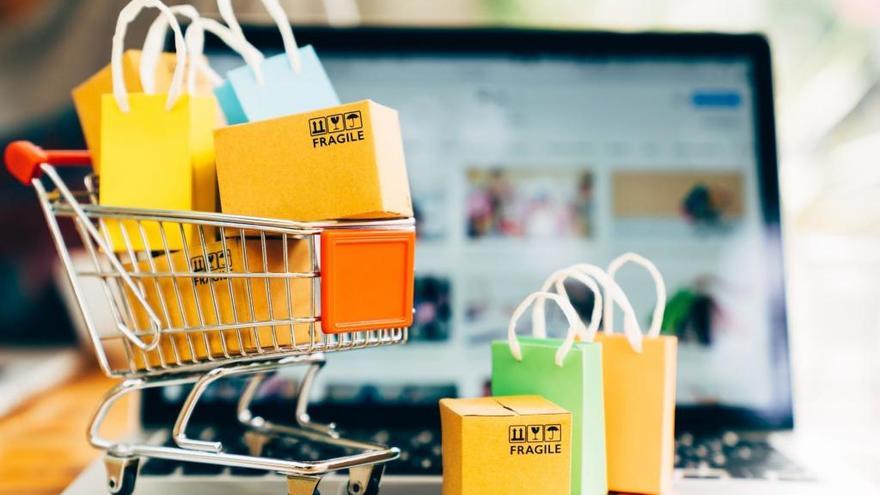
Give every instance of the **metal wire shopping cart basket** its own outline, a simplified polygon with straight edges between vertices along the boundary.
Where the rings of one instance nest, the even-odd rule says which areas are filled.
[[[95,177],[87,177],[85,191],[70,191],[53,165],[87,165],[91,162],[87,151],[45,151],[25,141],[9,144],[5,156],[8,169],[19,181],[34,186],[100,364],[107,375],[124,379],[104,397],[88,432],[90,443],[106,452],[107,484],[110,494],[132,494],[142,456],[278,472],[287,477],[289,495],[314,495],[323,474],[348,468],[348,494],[355,495],[377,493],[385,462],[398,458],[399,449],[341,438],[334,426],[313,423],[307,413],[309,392],[326,353],[404,343],[412,316],[412,251],[414,227],[413,219],[346,222],[302,223],[199,212],[153,210],[99,206]],[[229,452],[222,443],[187,437],[187,427],[196,406],[208,386],[221,378],[246,375],[250,376],[238,404],[237,417],[249,433],[329,444],[343,449],[346,454],[330,459],[306,461],[263,457],[257,448],[246,454]],[[184,384],[193,385],[172,427],[173,447],[112,440],[100,436],[101,424],[119,398],[138,390]],[[290,425],[275,424],[252,413],[250,407],[263,379],[280,368],[294,365],[308,366],[300,384],[294,418]],[[339,300],[338,294],[350,294],[376,269],[377,252],[379,265],[390,264],[381,287],[391,287],[397,308],[401,296],[408,306],[399,318],[366,318],[345,312],[347,301]],[[97,294],[112,315],[113,328],[97,328],[94,311]],[[72,224],[84,248],[77,254],[71,251],[62,224]],[[358,263],[358,245],[375,250],[376,246],[391,245],[391,251],[374,251],[367,263]],[[341,267],[363,266],[366,272],[346,274],[334,267],[334,256],[347,257]],[[338,250],[332,240],[340,238],[355,249]]]

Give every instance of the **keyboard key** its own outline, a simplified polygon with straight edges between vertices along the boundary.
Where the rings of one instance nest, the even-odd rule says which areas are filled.
[[[685,447],[689,447],[693,445],[693,442],[694,438],[692,434],[688,433],[685,433],[680,436],[679,441],[680,444]]]
[[[721,440],[726,446],[731,447],[736,445],[739,441],[739,437],[736,433],[731,431],[728,431],[723,433]]]

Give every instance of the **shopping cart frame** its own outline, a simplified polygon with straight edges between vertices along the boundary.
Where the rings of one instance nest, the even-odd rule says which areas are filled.
[[[321,334],[317,294],[320,287],[319,234],[326,229],[356,229],[414,231],[413,219],[369,221],[304,223],[221,214],[98,206],[95,178],[89,175],[84,192],[74,193],[66,185],[53,165],[85,166],[92,162],[87,151],[45,151],[29,142],[12,142],[4,153],[8,170],[20,181],[34,187],[102,370],[109,376],[124,379],[106,394],[89,427],[88,440],[93,446],[106,451],[107,489],[114,495],[132,494],[142,457],[204,463],[277,472],[288,478],[288,495],[315,495],[322,475],[342,469],[349,469],[348,494],[355,495],[377,494],[385,463],[400,456],[397,448],[342,438],[333,424],[312,423],[307,411],[310,391],[327,353],[404,343],[408,335],[408,328],[380,328],[333,335]],[[192,386],[173,426],[174,447],[107,439],[100,434],[105,417],[121,398],[145,389],[181,385]],[[200,399],[211,384],[228,377],[249,377],[237,406],[237,419],[245,428],[250,455],[227,453],[221,443],[187,437],[187,426]],[[297,397],[293,424],[277,424],[252,413],[250,406],[266,376],[288,366],[307,366]],[[108,338],[122,341],[128,366],[114,364],[107,351],[108,337],[100,333],[91,315],[81,279],[89,277],[100,280],[114,312],[117,333]],[[262,457],[260,445],[275,436],[305,439],[360,452],[313,462]],[[192,226],[202,248],[195,258],[205,257],[204,268],[196,271],[183,244],[187,270],[158,270],[153,260],[157,254],[171,256],[165,226],[175,224]],[[212,270],[207,255],[207,228],[216,229],[224,253],[228,252],[227,231],[240,237],[245,271]],[[184,323],[175,325],[157,280],[172,280],[177,302],[181,302],[180,280],[191,282],[199,322],[188,323],[182,303],[179,316]],[[72,220],[93,263],[93,271],[79,269],[73,261],[58,220],[64,218]],[[106,227],[107,222],[134,222],[143,245],[136,249],[124,225],[121,229],[128,263],[115,253]],[[308,316],[296,316],[292,308],[291,280],[310,280],[311,303]],[[310,264],[307,271],[294,271],[288,265],[289,242],[307,242]],[[251,290],[252,279],[264,281],[269,316],[255,318]],[[204,318],[195,280],[210,280],[210,296],[217,319],[211,323]],[[269,238],[282,238],[284,270],[277,274],[267,268]],[[269,286],[280,279],[285,285],[287,300],[287,314],[277,318],[273,310]],[[221,319],[215,282],[223,280],[228,286],[234,322]],[[192,334],[203,336],[207,355],[198,357],[195,351],[183,360],[173,338],[177,334],[194,350]],[[234,282],[246,287],[251,317],[241,321],[235,306]],[[256,235],[262,252],[262,271],[248,271],[247,243]],[[162,250],[151,250],[143,223],[156,222],[162,239]],[[168,333],[174,359],[163,357],[160,342]],[[154,281],[161,311],[148,298],[146,286]],[[138,328],[132,306],[137,306],[151,328]],[[272,329],[269,344],[261,345],[256,327]],[[280,343],[276,327],[289,327],[290,342]],[[251,329],[256,346],[247,350],[241,335]],[[216,357],[208,340],[208,333],[222,345],[222,355]],[[297,325],[308,327],[308,339],[297,341]],[[240,344],[235,350],[226,342],[230,332]],[[159,364],[151,364],[149,357],[158,350]],[[138,351],[144,356],[140,363],[132,357]],[[44,186],[45,179],[55,187],[50,191]],[[188,237],[180,226],[182,239]],[[150,268],[141,272],[143,262]]]

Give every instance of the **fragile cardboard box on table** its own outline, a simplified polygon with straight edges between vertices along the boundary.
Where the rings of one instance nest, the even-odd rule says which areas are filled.
[[[489,397],[468,399],[444,399],[440,401],[442,432],[443,472],[443,495],[474,495],[519,493],[533,495],[561,495],[570,493],[571,469],[571,413],[542,397],[532,396]]]
[[[413,213],[397,111],[368,100],[322,109],[322,110],[221,128],[215,131],[217,170],[222,209],[223,213],[301,221],[313,221],[337,219],[369,219],[411,217]]]
[[[250,278],[143,276],[134,278],[141,281],[147,302],[162,322],[164,328],[178,328],[254,322],[255,326],[246,326],[237,330],[211,331],[198,331],[186,333],[163,333],[158,348],[149,352],[135,351],[133,358],[139,369],[186,362],[239,354],[242,348],[247,352],[274,349],[273,339],[281,346],[310,344],[310,325],[306,323],[266,325],[269,320],[282,320],[292,318],[307,318],[315,314],[311,278],[269,278],[261,275]],[[284,265],[284,242],[279,239],[266,239],[266,260],[264,261],[260,239],[247,239],[243,250],[241,239],[227,239],[225,253],[221,242],[208,243],[204,251],[199,247],[189,247],[189,261],[184,251],[156,257],[139,262],[139,271],[158,273],[204,272],[223,273],[309,273],[312,269],[308,241],[287,239],[287,271]],[[126,288],[125,295],[140,334],[150,329],[147,314],[132,292]],[[317,322],[315,328],[316,339],[321,337]]]

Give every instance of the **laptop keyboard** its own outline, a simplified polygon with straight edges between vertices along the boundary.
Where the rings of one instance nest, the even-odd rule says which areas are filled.
[[[697,436],[689,433],[682,434],[676,440],[675,462],[679,478],[717,479],[736,478],[767,479],[786,481],[808,481],[812,479],[809,474],[770,446],[763,435],[738,435],[732,431],[719,434]],[[426,430],[381,430],[369,432],[345,431],[347,437],[398,446],[401,450],[400,458],[386,465],[386,475],[440,475],[442,471],[440,437],[439,431]],[[268,475],[265,471],[240,468],[231,468],[206,464],[180,462],[161,459],[149,459],[144,462],[141,473],[147,476],[160,476],[174,474],[198,476],[227,475],[247,477]],[[262,456],[288,459],[315,460],[354,453],[349,449],[287,439],[271,439],[262,448]],[[241,433],[231,434],[226,438],[220,437],[213,428],[203,428],[197,435],[201,440],[221,439],[227,451],[246,454],[249,450]],[[168,432],[159,436],[165,438],[164,445],[175,446]]]
[[[736,478],[769,479],[788,481],[810,481],[814,479],[803,469],[776,450],[767,442],[766,435],[756,434],[742,435],[729,431],[718,434],[697,436],[689,433],[680,434],[676,439],[675,465],[681,477],[688,478],[711,479]]]

